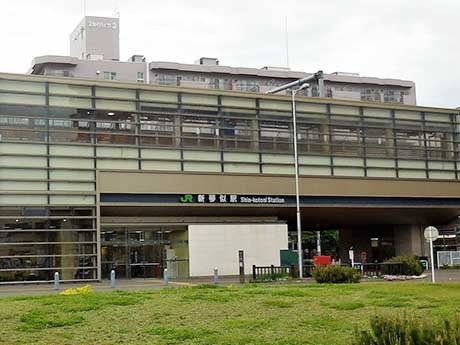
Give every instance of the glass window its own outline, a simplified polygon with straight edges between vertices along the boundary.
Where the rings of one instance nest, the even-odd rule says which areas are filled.
[[[452,159],[454,155],[453,148],[454,147],[451,133],[433,131],[429,131],[424,135],[426,135],[427,157],[433,159]]]
[[[395,90],[390,90],[386,89],[388,90],[384,90],[384,103],[404,103],[404,92],[399,91]]]
[[[246,92],[260,92],[260,84],[258,81],[252,80],[239,80],[236,85],[236,90]]]
[[[291,136],[291,131],[290,124],[286,122],[270,121],[260,121],[260,148],[264,150],[273,150],[277,151],[279,150],[283,151],[290,150]]]
[[[0,116],[0,140],[29,141],[46,141],[46,120],[41,118],[30,118],[19,116]]]
[[[217,119],[212,117],[184,116],[182,119],[182,141],[185,146],[216,146],[218,143],[216,133],[218,132],[217,125]]]
[[[327,146],[328,138],[323,136],[326,134],[321,132],[321,125],[317,124],[297,123],[298,143],[298,147],[300,152],[324,152],[328,150],[328,144]]]
[[[50,94],[59,94],[77,96],[85,96],[90,97],[91,95],[91,88],[87,86],[76,85],[68,84],[60,84],[50,83],[49,86],[49,90]]]
[[[158,83],[159,85],[172,86],[177,86],[178,84],[178,77],[175,75],[163,74],[159,74],[158,77]]]
[[[331,131],[331,140],[333,148],[333,153],[352,154],[362,154],[361,139],[362,137],[360,128],[349,127],[341,126],[332,126]]]
[[[361,99],[362,101],[375,102],[381,102],[381,98],[380,91],[375,89],[365,89],[361,91]]]
[[[366,150],[366,154],[369,156],[383,157],[388,156],[394,156],[394,151],[393,147],[394,145],[393,134],[392,129],[382,128],[366,128],[365,131],[366,135],[365,138]]]
[[[417,157],[424,157],[424,145],[423,132],[414,130],[413,131],[405,130],[396,130],[395,132],[398,154],[398,156],[403,157],[408,157],[412,158]]]
[[[242,149],[243,148],[247,149],[251,147],[252,134],[251,125],[251,120],[240,119],[230,118],[225,118],[220,121],[219,129],[218,133],[223,143],[223,147],[226,148]]]
[[[113,88],[101,87],[97,87],[96,90],[96,97],[101,98],[122,99],[135,100],[136,98],[136,94],[135,90],[126,89],[122,88]]]
[[[44,93],[45,91],[45,83],[41,82],[29,82],[13,80],[7,80],[3,79],[1,80],[0,81],[0,91],[12,91],[27,92],[31,92]]]
[[[137,82],[140,83],[144,83],[145,79],[144,76],[144,72],[137,72]]]
[[[136,132],[135,115],[123,112],[112,112],[98,111],[95,113],[96,121],[96,131],[97,143],[131,144],[135,144],[136,140],[134,135]]]
[[[117,73],[115,72],[104,71],[103,74],[104,79],[107,80],[116,80],[117,78]]]
[[[161,114],[151,115],[144,114],[140,116],[140,135],[141,133],[140,142],[141,145],[174,145],[176,141],[174,128],[174,116]]]

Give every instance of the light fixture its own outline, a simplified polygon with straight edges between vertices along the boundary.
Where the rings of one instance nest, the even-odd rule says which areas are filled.
[[[67,222],[67,218],[65,218],[64,217],[63,222]]]
[[[113,112],[108,112],[107,115],[109,116],[113,116],[116,114]]]
[[[18,217],[17,219],[16,217],[15,222],[18,223],[19,221]]]

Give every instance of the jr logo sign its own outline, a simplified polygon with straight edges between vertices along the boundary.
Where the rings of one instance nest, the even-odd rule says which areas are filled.
[[[193,203],[193,195],[189,194],[187,194],[183,195],[180,199],[181,203]]]

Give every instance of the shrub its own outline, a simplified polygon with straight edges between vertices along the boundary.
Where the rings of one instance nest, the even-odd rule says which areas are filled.
[[[400,255],[402,256],[397,256],[389,259],[385,262],[390,263],[401,263],[402,265],[402,269],[401,274],[404,275],[411,275],[418,276],[422,274],[424,269],[418,257],[409,255]]]
[[[312,271],[312,275],[315,280],[319,283],[358,283],[361,277],[359,273],[354,269],[350,267],[346,267],[337,265],[330,265],[328,266],[318,266]]]
[[[60,293],[60,295],[67,295],[65,296],[74,295],[85,295],[93,293],[94,291],[91,285],[85,285],[85,286],[77,288],[71,288],[67,289]]]
[[[382,344],[389,345],[458,345],[460,338],[460,323],[458,318],[452,321],[448,320],[436,323],[425,322],[396,318],[374,317],[371,321],[370,326],[370,330],[360,332],[356,331],[354,345],[378,345]]]

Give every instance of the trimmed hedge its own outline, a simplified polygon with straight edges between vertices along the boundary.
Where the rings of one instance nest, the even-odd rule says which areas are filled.
[[[341,283],[359,283],[361,276],[359,272],[354,269],[350,267],[346,267],[338,265],[331,265],[327,266],[318,266],[312,271],[312,275],[315,280],[319,283],[330,283],[334,284]]]
[[[460,345],[460,323],[458,318],[435,323],[410,320],[397,318],[379,317],[374,317],[370,323],[370,330],[360,332],[356,331],[355,338],[353,345]]]
[[[417,256],[405,255],[400,255],[402,256],[397,256],[389,259],[385,262],[392,263],[402,263],[403,265],[403,270],[402,274],[405,275],[416,276],[420,276],[423,272],[424,270],[422,265],[418,257]]]

